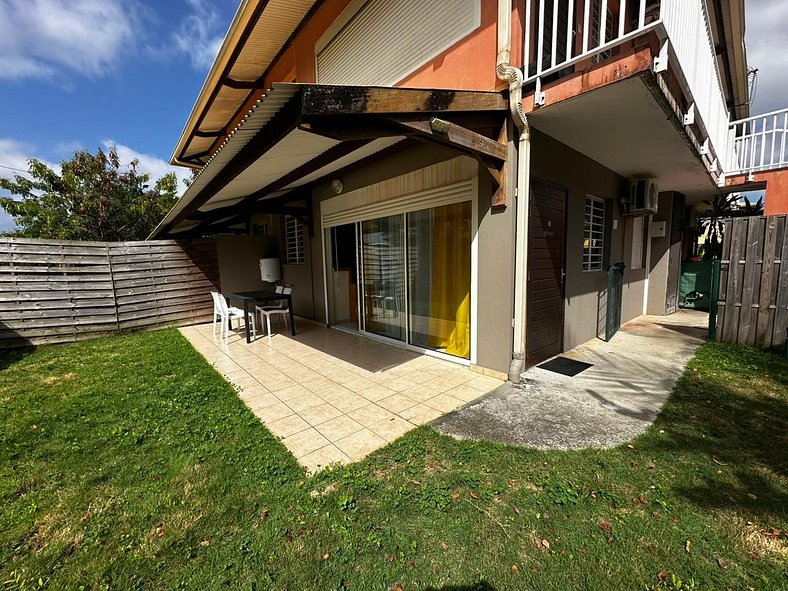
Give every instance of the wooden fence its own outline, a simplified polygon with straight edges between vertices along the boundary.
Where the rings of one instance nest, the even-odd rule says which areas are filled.
[[[788,324],[788,215],[763,217],[745,217],[726,220],[721,265],[717,333],[720,341],[752,345],[764,348],[781,346],[785,343]]]
[[[210,290],[219,288],[219,273],[216,246],[213,240],[125,242],[114,243],[0,238],[0,349],[31,345],[74,341],[110,333],[195,323],[210,320],[213,308]]]

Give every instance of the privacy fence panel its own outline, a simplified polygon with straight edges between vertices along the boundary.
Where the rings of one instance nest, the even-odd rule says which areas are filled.
[[[717,335],[721,341],[752,345],[764,348],[781,346],[785,343],[788,324],[788,238],[787,215],[762,217],[745,217],[726,220],[721,264]]]
[[[129,242],[116,243],[60,241],[0,238],[0,349],[31,345],[74,341],[110,333],[200,322],[210,320],[213,307],[209,291],[220,287],[216,245],[212,240]]]

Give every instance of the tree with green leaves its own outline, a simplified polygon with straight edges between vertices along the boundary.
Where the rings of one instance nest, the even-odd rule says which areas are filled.
[[[62,162],[59,174],[37,159],[29,160],[29,177],[16,175],[13,180],[0,178],[0,187],[13,195],[0,198],[0,205],[15,221],[16,229],[8,234],[16,237],[74,240],[119,241],[144,239],[177,201],[177,179],[174,173],[169,173],[155,181],[151,189],[149,175],[137,171],[138,160],[122,167],[116,150],[113,146],[107,153],[99,149],[95,155],[85,150],[77,151],[72,159]]]

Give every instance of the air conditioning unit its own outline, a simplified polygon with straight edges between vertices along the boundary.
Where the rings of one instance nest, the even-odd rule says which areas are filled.
[[[626,216],[642,216],[657,213],[658,205],[658,189],[656,184],[653,179],[630,179],[628,195],[621,202],[622,214]]]

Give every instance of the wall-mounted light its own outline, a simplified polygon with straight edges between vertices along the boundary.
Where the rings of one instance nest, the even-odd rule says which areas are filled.
[[[342,181],[339,179],[335,179],[331,181],[330,186],[333,193],[338,195],[338,194],[342,193],[344,187]]]

